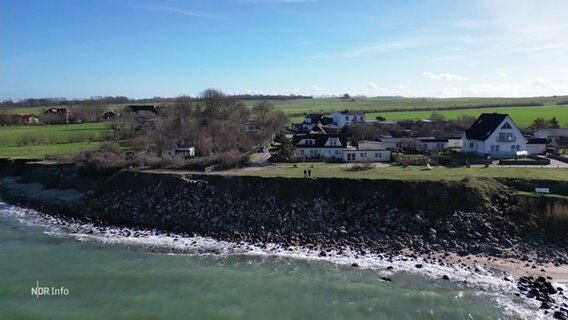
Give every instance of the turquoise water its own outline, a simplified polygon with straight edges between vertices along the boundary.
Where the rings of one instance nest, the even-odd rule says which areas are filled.
[[[358,268],[328,260],[277,255],[241,253],[215,254],[166,254],[147,244],[136,244],[116,238],[112,242],[103,237],[79,236],[68,232],[54,220],[36,212],[6,205],[0,202],[0,319],[296,319],[518,319],[538,317],[532,306],[510,298],[513,294],[496,292],[407,272],[389,273],[392,283],[380,280],[386,270]],[[30,289],[36,286],[36,280],[42,286],[67,288],[70,292],[64,296],[33,296]]]

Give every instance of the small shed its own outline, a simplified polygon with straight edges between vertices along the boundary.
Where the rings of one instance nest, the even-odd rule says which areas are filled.
[[[162,151],[162,157],[168,157],[176,159],[183,159],[193,157],[195,156],[195,147],[179,147],[181,148],[170,149]]]

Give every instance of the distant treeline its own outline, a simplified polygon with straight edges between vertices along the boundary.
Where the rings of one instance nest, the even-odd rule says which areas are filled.
[[[186,98],[193,101],[199,100],[199,98],[187,96],[173,98],[157,97],[141,99],[133,99],[123,96],[117,96],[113,97],[109,96],[98,96],[85,99],[48,98],[35,98],[23,99],[16,101],[9,99],[0,102],[0,106],[7,107],[28,107],[51,106],[66,106],[83,104],[84,105],[101,105],[118,104],[141,103],[172,103],[181,98]],[[270,100],[283,100],[306,99],[312,99],[312,96],[292,95],[254,95],[246,94],[244,95],[234,95],[234,97],[240,100],[251,100],[255,101]]]
[[[425,111],[440,111],[455,110],[478,109],[490,108],[521,107],[533,107],[544,106],[544,103],[530,102],[521,102],[519,103],[513,103],[491,104],[472,105],[454,106],[435,106],[419,107],[401,108],[397,107],[385,109],[359,109],[349,108],[350,111],[355,111],[367,113],[395,112],[402,112]],[[303,116],[312,113],[316,112],[325,113],[325,111],[315,111],[310,111],[300,112],[288,114],[290,117]],[[332,112],[335,111],[342,111],[340,110],[328,110]]]
[[[557,105],[568,105],[568,100],[564,101],[557,102]]]

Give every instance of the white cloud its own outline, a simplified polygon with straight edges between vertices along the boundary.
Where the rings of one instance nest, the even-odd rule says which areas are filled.
[[[353,49],[342,53],[336,54],[316,54],[311,56],[303,57],[303,59],[319,59],[342,58],[353,58],[361,56],[368,55],[397,50],[411,49],[412,48],[427,46],[432,43],[421,40],[403,40],[401,41],[380,43],[375,45]]]
[[[216,19],[223,19],[223,17],[217,15],[195,12],[179,8],[172,7],[152,6],[129,6],[132,8],[141,10],[161,12],[171,13],[201,18]]]
[[[313,94],[318,95],[325,95],[329,94],[328,90],[325,87],[315,84],[311,86],[311,90]]]
[[[374,82],[370,82],[367,84],[367,88],[370,90],[370,94],[373,95],[383,95],[387,94],[388,90],[384,88],[379,86],[375,83]]]
[[[453,74],[449,73],[443,73],[437,74],[430,72],[423,72],[423,76],[427,78],[428,79],[438,81],[465,81],[469,79],[466,77]]]

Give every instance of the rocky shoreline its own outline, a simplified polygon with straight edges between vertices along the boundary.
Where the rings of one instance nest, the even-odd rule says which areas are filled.
[[[453,255],[465,259],[515,259],[543,274],[543,277],[519,278],[519,293],[540,301],[542,308],[558,319],[568,319],[568,307],[565,302],[564,293],[551,285],[544,266],[564,266],[568,264],[568,237],[552,236],[543,229],[537,214],[524,212],[510,190],[491,181],[477,181],[483,188],[477,189],[474,181],[444,184],[391,182],[368,182],[307,181],[299,179],[285,179],[281,181],[188,175],[162,175],[150,173],[124,172],[114,177],[102,188],[74,202],[52,204],[16,195],[4,190],[2,197],[20,204],[63,216],[102,225],[109,225],[160,230],[189,235],[195,234],[236,243],[250,243],[262,247],[269,243],[277,244],[283,249],[301,247],[316,252],[323,257],[344,252],[355,252],[357,256],[380,255],[387,259],[405,254],[411,258],[421,257],[425,262],[446,263],[442,257]],[[432,202],[419,208],[420,202],[432,198]]]

